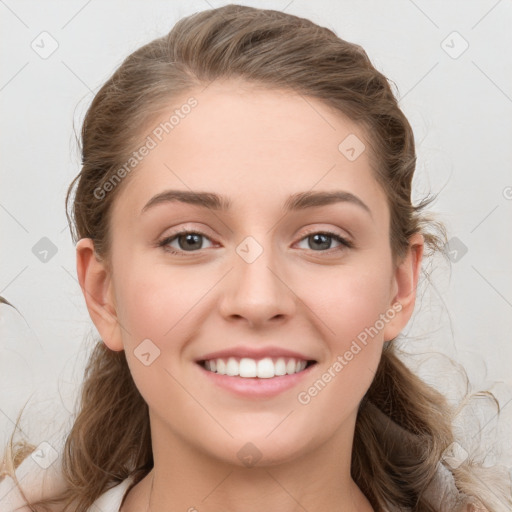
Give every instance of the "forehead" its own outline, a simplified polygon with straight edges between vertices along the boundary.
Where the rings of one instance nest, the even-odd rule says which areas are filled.
[[[279,197],[282,203],[291,193],[311,190],[344,189],[357,195],[367,203],[385,202],[385,198],[373,175],[370,165],[369,146],[363,129],[340,112],[313,98],[304,96],[289,90],[268,89],[237,81],[228,81],[211,83],[206,89],[196,89],[173,99],[166,108],[142,130],[141,141],[149,137],[156,143],[137,166],[120,195],[125,197],[116,203],[130,203],[130,210],[139,212],[150,197],[166,188],[173,189],[213,191],[233,198],[234,206],[243,207],[250,198],[257,198],[261,207]],[[192,97],[196,106],[180,111],[180,107],[190,103]],[[354,159],[354,154],[346,151],[348,146],[352,146],[357,153]],[[383,208],[382,204],[374,204],[374,208]]]

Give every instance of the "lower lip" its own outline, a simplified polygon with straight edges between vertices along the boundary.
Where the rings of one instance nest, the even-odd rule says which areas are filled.
[[[294,387],[310,374],[312,369],[316,366],[316,362],[300,372],[289,375],[278,376],[270,378],[245,378],[237,376],[233,376],[223,375],[209,371],[198,364],[197,365],[201,372],[215,384],[240,396],[248,398],[270,398]]]

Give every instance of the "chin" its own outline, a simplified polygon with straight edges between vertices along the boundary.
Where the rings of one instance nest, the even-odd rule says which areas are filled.
[[[291,436],[284,428],[281,435],[273,434],[268,435],[268,431],[265,429],[265,433],[252,436],[247,432],[242,436],[235,436],[235,439],[230,440],[229,446],[216,455],[225,462],[241,467],[255,468],[275,466],[287,463],[299,458],[308,452],[308,448],[312,450],[316,447],[311,446],[311,436],[306,439],[302,439],[299,435],[295,436]]]

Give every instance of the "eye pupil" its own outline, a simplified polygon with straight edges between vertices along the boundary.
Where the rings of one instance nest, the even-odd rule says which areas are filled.
[[[321,247],[319,248],[324,249],[329,249],[330,244],[329,239],[332,238],[328,235],[320,233],[318,233],[313,235],[309,238],[313,239],[315,244],[318,242],[319,243]],[[319,238],[323,239],[323,241],[318,241]]]
[[[200,248],[201,244],[200,240],[202,235],[198,234],[190,233],[185,235],[181,235],[179,238],[179,244],[181,248],[182,246],[181,242],[184,238],[186,242],[186,244],[190,241],[191,241],[193,245],[195,239],[195,244],[192,248],[192,249],[196,249]],[[185,246],[184,250],[187,250],[185,244]],[[190,245],[188,247],[190,250]]]

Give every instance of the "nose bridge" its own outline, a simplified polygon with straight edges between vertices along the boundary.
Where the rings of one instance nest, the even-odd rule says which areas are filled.
[[[282,259],[273,249],[270,237],[263,235],[249,236],[236,246],[233,258],[233,266],[228,287],[224,290],[221,309],[224,316],[230,316],[243,317],[252,324],[261,323],[278,316],[287,316],[291,314],[294,306],[294,295],[285,284],[286,278],[282,275]]]

